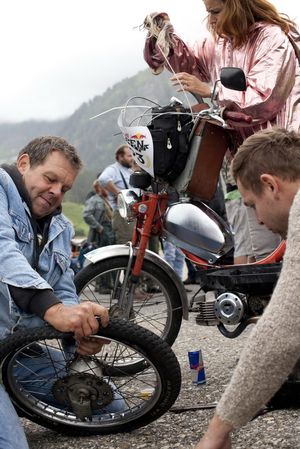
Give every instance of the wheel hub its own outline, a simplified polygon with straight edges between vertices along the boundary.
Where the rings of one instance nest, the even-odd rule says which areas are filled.
[[[58,403],[62,405],[69,405],[78,419],[83,420],[87,418],[91,418],[94,410],[100,409],[112,402],[113,398],[113,392],[111,386],[105,381],[90,374],[72,374],[59,379],[55,382],[52,388],[53,395]]]
[[[69,363],[67,368],[68,374],[55,382],[52,388],[53,395],[58,403],[64,405],[69,405],[77,418],[83,420],[87,418],[91,418],[94,410],[100,409],[112,402],[113,398],[113,391],[111,387],[103,378],[103,368],[101,363],[94,357],[77,357]],[[91,370],[93,374],[86,372]]]

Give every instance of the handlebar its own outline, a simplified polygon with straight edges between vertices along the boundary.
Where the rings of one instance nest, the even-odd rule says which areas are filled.
[[[210,107],[205,103],[201,103],[192,106],[192,111],[200,116],[204,118],[216,120],[222,124],[222,126],[226,126],[226,122],[227,120],[232,122],[239,123],[243,126],[242,124],[251,124],[253,121],[253,117],[239,111],[233,111],[216,107],[217,108]]]
[[[233,111],[227,110],[225,109],[223,112],[223,117],[225,120],[229,120],[233,122],[244,122],[248,124],[251,124],[253,119],[252,116],[247,115],[242,112]]]

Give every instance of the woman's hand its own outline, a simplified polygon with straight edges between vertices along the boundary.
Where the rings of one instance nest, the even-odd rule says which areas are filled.
[[[230,432],[232,431],[232,427],[230,424],[223,421],[217,416],[214,416],[210,423],[208,428],[206,432],[194,449],[231,449],[231,443]]]
[[[186,91],[197,94],[203,97],[211,97],[211,90],[210,85],[199,80],[196,76],[189,74],[185,72],[180,72],[170,78],[173,86],[179,86],[178,92]]]

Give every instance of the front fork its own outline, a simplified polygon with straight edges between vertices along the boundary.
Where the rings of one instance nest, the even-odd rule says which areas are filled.
[[[160,218],[157,212],[163,213],[167,206],[167,195],[161,195],[149,193],[147,199],[138,203],[137,206],[138,208],[142,203],[146,209],[142,222],[141,228],[138,227],[138,221],[134,231],[133,242],[128,242],[129,250],[129,257],[124,279],[118,303],[118,315],[123,317],[129,319],[132,312],[134,292],[140,276],[144,260],[146,250],[148,246],[149,240],[152,234],[152,227],[156,214],[158,221]],[[114,293],[114,297],[116,297],[116,290],[119,283],[119,279],[116,279]],[[162,211],[158,211],[158,205],[160,203]],[[129,290],[127,290],[128,282],[130,279],[130,285]],[[133,263],[134,254],[136,256],[134,264]]]
[[[129,254],[127,267],[125,273],[124,279],[121,290],[118,302],[118,309],[117,314],[119,318],[123,318],[130,319],[130,316],[133,304],[133,295],[135,287],[135,284],[131,283],[129,292],[128,293],[128,297],[126,293],[126,288],[128,284],[128,281],[132,265],[133,258],[134,252],[133,254],[133,249],[132,242],[128,242],[129,250]],[[118,285],[120,284],[120,273],[118,273],[115,283],[113,294],[114,299],[117,296]],[[110,313],[113,315],[115,313]]]

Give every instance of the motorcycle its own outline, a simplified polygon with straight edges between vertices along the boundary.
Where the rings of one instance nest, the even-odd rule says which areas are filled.
[[[188,319],[189,311],[197,311],[196,322],[201,325],[216,325],[222,334],[229,338],[235,338],[250,324],[256,322],[268,302],[279,275],[285,247],[284,242],[269,256],[255,263],[244,265],[226,265],[226,257],[233,247],[233,236],[228,224],[203,202],[211,200],[215,193],[224,156],[228,148],[234,144],[234,135],[229,123],[251,124],[252,118],[240,112],[222,111],[215,102],[213,93],[211,106],[201,103],[195,108],[184,108],[176,98],[166,108],[156,105],[142,113],[137,126],[132,126],[134,119],[128,123],[126,105],[121,111],[119,125],[141,171],[133,173],[130,180],[131,189],[123,190],[118,196],[119,213],[129,221],[135,220],[135,228],[132,241],[125,245],[114,245],[94,250],[84,255],[89,263],[74,277],[80,299],[97,301],[109,308],[111,315],[134,321],[154,332],[171,345],[177,337],[183,318]],[[176,245],[198,269],[199,279],[199,290],[189,305],[183,283],[171,267],[157,254],[147,249],[150,236],[155,236],[169,241]],[[222,68],[219,81],[228,88],[242,91],[246,89],[245,75],[242,70],[235,68]],[[101,284],[102,276],[110,276],[112,283],[111,293],[107,296],[97,292],[97,283]],[[187,199],[169,203],[175,192],[185,192],[191,197],[196,197],[201,200],[194,204]],[[179,155],[169,155],[176,147]],[[146,126],[139,123],[146,118]]]
[[[123,121],[127,106],[121,113],[120,126],[138,164],[142,170],[133,174],[130,183],[135,189],[123,190],[118,199],[120,214],[125,218],[136,221],[133,239],[126,245],[114,245],[97,249],[85,254],[88,264],[74,277],[80,300],[98,301],[110,309],[111,320],[107,328],[100,328],[95,337],[99,340],[99,352],[91,357],[78,357],[73,335],[59,332],[48,326],[42,328],[18,331],[8,337],[0,348],[0,360],[2,381],[19,414],[39,424],[64,433],[81,434],[101,434],[134,430],[155,420],[170,408],[179,394],[181,381],[180,366],[170,346],[176,338],[183,318],[187,319],[191,308],[197,312],[196,322],[202,325],[216,325],[224,335],[231,338],[236,337],[251,323],[257,320],[269,299],[279,274],[284,247],[284,242],[270,256],[255,264],[236,266],[224,265],[227,255],[233,246],[233,236],[227,224],[203,202],[191,203],[187,200],[170,203],[173,191],[183,191],[207,201],[214,196],[224,155],[231,142],[229,120],[250,123],[251,118],[239,113],[224,111],[223,116],[215,103],[210,107],[201,104],[196,112],[183,106],[174,98],[168,107],[148,107],[141,117],[151,122],[144,126],[129,126]],[[189,305],[184,285],[172,268],[157,254],[148,249],[150,236],[161,237],[175,243],[198,268],[200,276],[200,299]],[[245,90],[245,76],[239,69],[227,68],[221,71],[221,81],[227,88]],[[154,152],[157,146],[166,150],[177,148],[179,156],[172,152],[162,158]],[[100,292],[104,280],[111,283],[111,294]],[[232,330],[226,326],[238,326]]]

